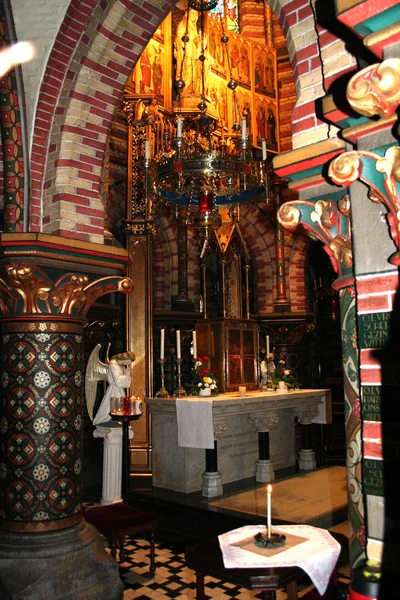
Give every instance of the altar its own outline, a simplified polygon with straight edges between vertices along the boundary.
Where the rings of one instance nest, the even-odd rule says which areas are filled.
[[[212,429],[210,438],[215,440],[214,453],[217,467],[211,468],[219,482],[213,491],[205,492],[204,479],[210,469],[206,468],[207,454],[213,452],[209,447],[189,447],[178,444],[177,402],[185,402],[190,407],[190,403],[198,401],[199,397],[169,398],[150,398],[146,399],[151,414],[153,455],[152,453],[152,486],[187,493],[203,490],[203,495],[212,496],[221,494],[223,484],[256,476],[256,481],[268,481],[274,478],[273,471],[296,465],[295,444],[295,420],[306,426],[315,420],[319,422],[329,422],[331,395],[329,389],[295,390],[285,393],[274,391],[248,391],[245,396],[239,396],[236,391],[202,400],[210,405],[210,421],[195,419],[190,425],[194,431],[199,428]],[[267,453],[260,457],[260,439],[268,441]],[[263,478],[265,471],[270,475]]]

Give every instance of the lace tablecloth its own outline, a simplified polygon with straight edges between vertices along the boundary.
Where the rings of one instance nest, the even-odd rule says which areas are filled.
[[[235,545],[242,541],[252,537],[259,532],[265,532],[265,525],[250,525],[219,535],[219,540],[225,568],[245,568],[288,567],[297,566],[305,571],[321,595],[325,593],[332,573],[340,553],[341,546],[331,535],[327,530],[306,525],[272,526],[272,532],[293,535],[303,539],[299,544],[283,549],[272,556],[263,555],[258,548],[256,552],[246,550]]]

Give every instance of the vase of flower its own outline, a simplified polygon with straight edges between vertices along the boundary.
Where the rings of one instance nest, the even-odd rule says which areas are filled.
[[[207,388],[200,389],[199,394],[201,396],[207,397],[211,396],[211,388],[209,387]]]

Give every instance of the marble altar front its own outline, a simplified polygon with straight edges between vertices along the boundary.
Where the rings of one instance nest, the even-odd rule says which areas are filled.
[[[295,421],[308,425],[321,414],[329,414],[331,395],[328,389],[317,390],[296,390],[285,393],[275,392],[250,391],[244,396],[239,397],[237,392],[222,394],[211,398],[212,406],[212,424],[214,438],[217,442],[218,472],[222,484],[240,480],[256,476],[259,453],[259,432],[269,432],[269,442],[270,458],[274,470],[295,466],[296,461],[295,446]],[[204,493],[205,457],[205,450],[201,448],[182,447],[178,445],[178,428],[175,398],[148,398],[145,402],[149,405],[152,427],[152,486],[187,493],[195,492],[203,489],[203,495],[217,495]],[[202,422],[194,422],[192,427],[203,427]],[[190,402],[190,397],[184,397],[186,401]]]

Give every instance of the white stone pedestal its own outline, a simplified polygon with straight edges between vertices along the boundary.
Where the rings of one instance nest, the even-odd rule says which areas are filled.
[[[256,463],[256,481],[262,483],[267,483],[271,481],[275,480],[275,475],[272,460],[262,460],[258,459]]]
[[[315,451],[311,449],[302,449],[299,453],[299,466],[300,470],[312,470],[316,469]]]
[[[223,491],[221,474],[217,471],[218,472],[206,472],[206,470],[203,474],[202,496],[209,497],[214,497],[222,495]]]
[[[103,465],[102,488],[102,497],[100,503],[102,505],[107,505],[122,501],[122,436],[123,438],[122,426],[112,421],[111,422],[98,425],[92,434],[96,438],[103,438]],[[133,432],[130,428],[129,433],[129,439],[133,438]]]

